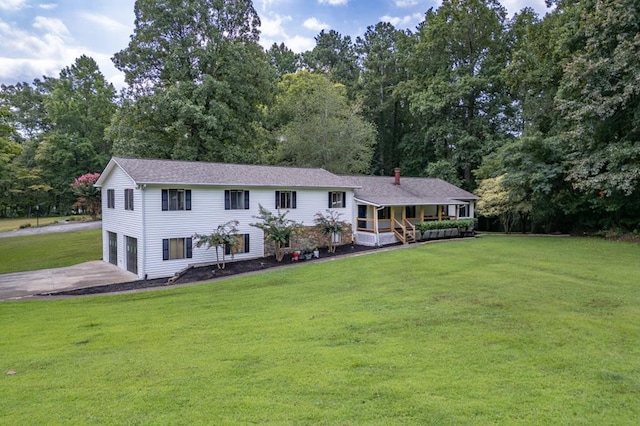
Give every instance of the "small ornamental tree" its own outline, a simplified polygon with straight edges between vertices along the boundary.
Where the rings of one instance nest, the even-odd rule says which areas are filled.
[[[193,236],[194,246],[198,248],[204,246],[208,249],[214,246],[216,254],[216,263],[218,269],[224,269],[226,265],[225,250],[225,246],[229,246],[233,259],[233,254],[240,242],[238,235],[238,231],[237,227],[239,223],[237,220],[233,220],[226,223],[219,225],[212,233],[207,235],[195,234]],[[222,248],[222,261],[220,258],[219,249]]]
[[[476,205],[476,209],[482,216],[499,218],[505,233],[510,233],[514,221],[515,215],[518,211],[518,204],[512,200],[511,194],[505,184],[505,174],[494,178],[485,179],[481,181],[476,193],[480,198]]]
[[[314,217],[314,222],[322,234],[328,237],[329,244],[328,249],[329,253],[335,253],[336,249],[336,246],[334,242],[334,235],[341,234],[348,225],[347,222],[339,220],[342,214],[338,212],[327,209],[325,215],[318,211]]]
[[[259,205],[259,215],[253,217],[260,220],[261,222],[251,224],[249,225],[261,229],[264,233],[265,239],[274,242],[275,250],[276,261],[281,262],[285,255],[283,248],[290,240],[293,233],[302,225],[286,218],[287,211],[275,214]]]
[[[70,185],[74,194],[78,197],[77,201],[73,206],[81,208],[95,220],[101,213],[101,195],[99,190],[94,185],[100,176],[100,173],[88,173],[76,178],[72,184]]]

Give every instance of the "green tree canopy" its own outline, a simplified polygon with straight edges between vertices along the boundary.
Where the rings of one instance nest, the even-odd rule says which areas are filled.
[[[505,43],[505,10],[496,0],[445,0],[437,11],[429,10],[420,28],[417,43],[411,55],[410,79],[402,89],[408,94],[412,110],[421,123],[419,138],[409,139],[405,145],[405,156],[423,160],[409,169],[414,173],[422,173],[428,162],[447,158],[456,168],[468,188],[473,187],[472,172],[480,163],[483,155],[505,138],[509,131],[507,117],[511,114],[509,101],[501,73],[507,63],[507,51]]]
[[[275,130],[279,145],[276,153],[278,162],[298,166],[321,167],[335,173],[368,173],[370,166],[376,134],[375,128],[361,117],[357,110],[347,99],[344,86],[332,83],[323,75],[303,71],[293,75],[285,75],[282,80],[274,111],[276,121],[282,125]]]
[[[411,131],[411,116],[409,110],[409,103],[406,96],[396,90],[399,84],[407,78],[406,60],[408,51],[412,42],[411,36],[408,32],[397,30],[389,23],[381,23],[368,27],[363,37],[358,37],[356,41],[356,47],[362,67],[359,85],[358,98],[362,100],[363,116],[377,127],[378,134],[372,166],[373,172],[383,174],[392,170],[402,164],[402,151],[398,148],[404,136]]]
[[[270,103],[273,89],[274,72],[263,49],[258,44],[260,20],[250,0],[171,0],[163,2],[148,0],[138,0],[135,5],[136,27],[128,47],[113,56],[116,67],[125,73],[126,80],[131,86],[130,98],[114,118],[109,132],[116,154],[137,156],[209,161],[261,162],[268,141],[267,134],[263,127],[264,107]]]
[[[88,173],[93,173],[103,169],[111,155],[111,146],[105,137],[105,131],[116,108],[114,87],[106,81],[97,64],[92,58],[83,55],[72,65],[63,69],[52,87],[51,93],[45,99],[45,108],[51,124],[51,129],[39,136],[40,141],[35,157],[36,163],[41,170],[45,179],[54,189],[58,197],[56,204],[63,209],[70,207],[74,200],[70,186],[76,177]]]

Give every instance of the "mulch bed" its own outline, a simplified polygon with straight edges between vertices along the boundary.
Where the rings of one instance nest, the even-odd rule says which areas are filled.
[[[208,281],[243,273],[259,271],[279,266],[293,264],[292,257],[289,253],[284,258],[282,262],[277,262],[274,256],[248,260],[227,262],[225,269],[217,269],[215,264],[208,266],[190,268],[178,278],[171,280],[167,278],[147,280],[141,280],[90,287],[52,293],[44,293],[39,296],[72,296],[98,294],[129,291],[157,287],[164,287],[201,281]],[[310,263],[327,258],[347,255],[360,252],[377,250],[377,248],[357,245],[344,245],[336,247],[336,253],[328,253],[326,249],[320,249],[320,259],[300,260],[296,263]]]

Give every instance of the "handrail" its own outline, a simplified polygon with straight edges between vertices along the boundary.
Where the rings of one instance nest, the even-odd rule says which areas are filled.
[[[410,228],[413,233],[414,239],[415,239],[416,232],[416,228],[414,224],[408,220],[407,219],[403,219],[403,222]]]
[[[406,235],[406,227],[400,222],[396,219],[395,218],[391,221],[394,226],[392,226],[393,233],[405,244],[407,243]],[[402,230],[402,234],[401,234],[396,230],[396,226],[394,225],[398,225]]]

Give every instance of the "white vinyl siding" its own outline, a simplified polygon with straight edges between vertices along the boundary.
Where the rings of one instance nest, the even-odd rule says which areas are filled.
[[[238,220],[238,234],[248,234],[249,251],[235,254],[234,261],[264,257],[264,237],[262,231],[248,224],[256,222],[260,205],[275,213],[274,199],[276,189],[267,187],[250,187],[242,189],[249,192],[249,209],[225,210],[225,191],[238,190],[238,187],[184,186],[168,187],[164,185],[142,185],[139,189],[119,167],[114,168],[103,184],[102,190],[115,189],[115,209],[107,209],[107,197],[103,197],[103,258],[108,260],[109,250],[108,231],[117,234],[118,244],[118,267],[126,271],[125,236],[136,238],[138,253],[138,277],[147,279],[170,277],[190,265],[208,264],[215,263],[215,249],[192,248],[191,258],[176,259],[169,261],[163,261],[163,240],[184,239],[196,234],[208,234],[219,225],[232,220]],[[314,215],[327,210],[327,192],[342,190],[333,188],[316,189],[278,188],[278,191],[296,192],[296,208],[290,210],[286,217],[308,226],[313,224]],[[191,190],[191,211],[181,210],[162,210],[162,189]],[[352,214],[352,192],[347,192],[346,208],[339,209],[342,220],[350,221]],[[133,200],[134,210],[124,210],[124,188],[133,189]]]
[[[116,234],[117,244],[117,266],[123,270],[127,270],[126,254],[126,236],[132,237],[138,239],[138,277],[143,278],[143,267],[142,260],[144,249],[142,235],[142,209],[138,208],[131,210],[124,210],[124,188],[130,189],[134,187],[134,183],[119,167],[115,167],[102,187],[102,192],[107,195],[111,189],[115,195],[114,202],[116,208],[108,208],[108,195],[102,198],[103,207],[102,214],[103,242],[103,259],[109,260],[109,232]],[[137,189],[132,189],[133,201],[134,206],[142,206],[141,191]]]

